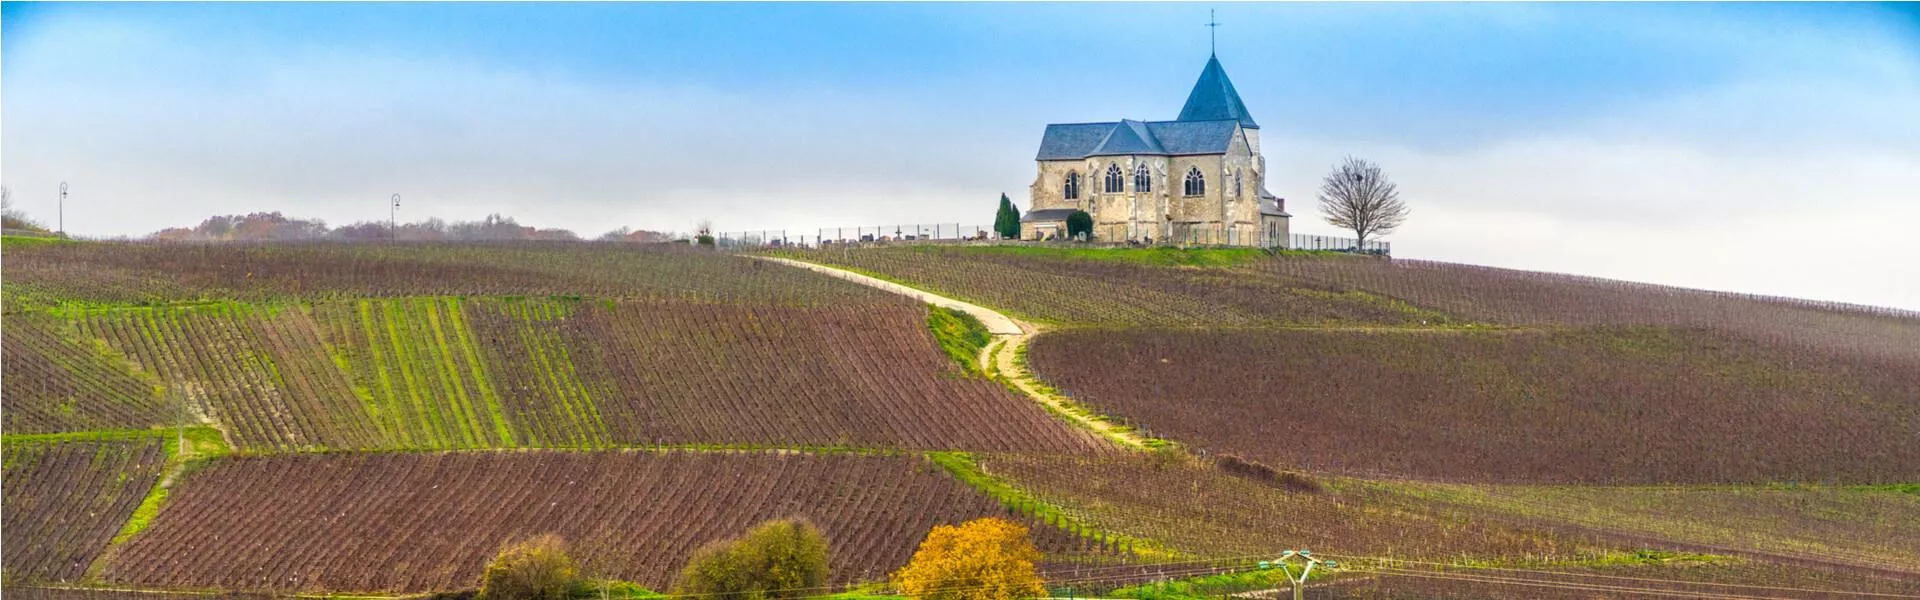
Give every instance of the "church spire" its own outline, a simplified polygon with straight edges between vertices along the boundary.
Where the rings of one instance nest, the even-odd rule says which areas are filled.
[[[1258,128],[1217,58],[1211,55],[1177,120],[1187,121],[1238,120],[1243,127]]]
[[[1216,37],[1215,33],[1217,30],[1218,24],[1214,17],[1214,9],[1209,9],[1209,23],[1206,25],[1209,27],[1210,57],[1217,55]]]

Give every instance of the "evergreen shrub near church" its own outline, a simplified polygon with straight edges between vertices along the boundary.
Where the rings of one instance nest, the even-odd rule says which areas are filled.
[[[1020,235],[1020,214],[1006,195],[1002,194],[996,216],[994,227],[995,231],[1001,239],[1018,239]]]
[[[1068,237],[1078,240],[1085,239],[1090,239],[1093,227],[1093,222],[1090,214],[1080,210],[1076,210],[1068,215],[1065,222]]]

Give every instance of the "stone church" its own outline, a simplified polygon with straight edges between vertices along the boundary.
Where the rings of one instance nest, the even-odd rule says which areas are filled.
[[[1092,216],[1094,241],[1121,242],[1280,246],[1287,240],[1289,216],[1283,202],[1264,189],[1265,161],[1261,153],[1259,129],[1215,55],[1210,57],[1177,119],[1169,121],[1123,121],[1047,125],[1036,158],[1038,174],[1030,189],[1030,209],[1020,223],[1023,240],[1066,236],[1066,217],[1077,209]]]

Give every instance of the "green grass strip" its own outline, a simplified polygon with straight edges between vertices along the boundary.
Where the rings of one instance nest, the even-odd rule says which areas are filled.
[[[1103,529],[1073,515],[1056,505],[1048,503],[1018,487],[990,475],[981,468],[972,453],[952,451],[931,451],[925,453],[927,459],[942,467],[959,480],[1001,502],[1005,506],[1021,511],[1040,521],[1060,524],[1064,528],[1090,538],[1095,531],[1104,531],[1108,540],[1128,545],[1139,557],[1180,558],[1179,554],[1163,547],[1156,542]]]
[[[477,392],[485,409],[491,416],[496,434],[504,447],[512,447],[518,444],[500,398],[491,383],[472,331],[465,318],[461,299],[449,297],[446,301],[449,320],[455,343],[460,349],[471,371]]]
[[[201,426],[179,429],[119,430],[21,436],[4,436],[7,442],[34,440],[68,441],[83,440],[162,439],[165,461],[159,477],[123,526],[83,574],[82,581],[94,581],[123,544],[146,529],[165,505],[172,487],[193,467],[232,452],[220,431],[212,427]]]
[[[440,306],[431,300],[415,299],[409,308],[419,308],[427,325],[427,331],[418,331],[419,322],[412,323],[416,333],[414,339],[425,338],[433,343],[427,346],[430,355],[426,358],[436,366],[444,392],[436,405],[449,408],[453,414],[453,422],[468,447],[485,447],[493,445],[484,432],[490,428],[481,422],[481,416],[475,408],[460,375],[459,366],[455,364],[456,352],[450,347],[449,336],[440,319]]]
[[[980,353],[992,340],[991,332],[975,317],[963,311],[938,306],[928,305],[928,325],[943,352],[960,366],[964,372],[971,374],[984,374],[983,366],[979,362]]]
[[[323,333],[319,337],[322,345],[335,366],[348,383],[349,387],[360,403],[369,420],[373,424],[381,438],[379,446],[393,446],[399,444],[400,437],[386,420],[385,411],[376,400],[372,390],[361,380],[354,377],[355,370],[346,349],[347,339],[329,340],[326,331],[338,331],[335,326],[351,328],[354,324],[339,324],[329,321],[322,325],[323,319],[312,311],[310,305],[302,308],[316,325],[316,329]]]

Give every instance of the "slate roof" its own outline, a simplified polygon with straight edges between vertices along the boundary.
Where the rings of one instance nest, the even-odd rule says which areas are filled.
[[[1212,121],[1170,121],[1148,122],[1125,120],[1117,122],[1066,124],[1053,124],[1046,127],[1036,160],[1065,160],[1099,156],[1124,155],[1184,155],[1225,153],[1233,138],[1236,123],[1232,120]]]
[[[1262,215],[1286,217],[1292,216],[1283,210],[1280,205],[1279,199],[1275,198],[1270,195],[1263,195],[1260,201],[1259,210]]]
[[[1200,121],[1233,120],[1248,128],[1258,128],[1224,70],[1215,56],[1211,56],[1178,117],[1177,121]]]
[[[1098,156],[1129,155],[1188,155],[1225,153],[1231,143],[1235,126],[1258,129],[1216,57],[1211,56],[1178,118],[1172,121],[1145,122],[1130,120],[1097,123],[1051,124],[1046,127],[1036,160],[1070,160]]]
[[[1029,210],[1021,220],[1023,222],[1050,221],[1064,221],[1069,215],[1078,209],[1065,208],[1063,209],[1049,209]]]

